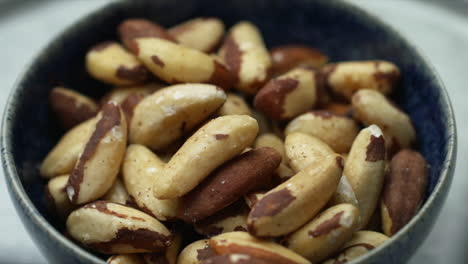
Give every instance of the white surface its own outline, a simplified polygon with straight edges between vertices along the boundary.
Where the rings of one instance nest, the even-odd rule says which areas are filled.
[[[424,263],[461,263],[468,262],[468,254],[464,248],[468,241],[468,235],[465,230],[465,223],[468,219],[468,209],[463,205],[467,197],[468,178],[462,173],[468,170],[468,165],[465,161],[468,157],[468,124],[463,122],[468,116],[468,109],[466,101],[468,94],[466,64],[468,60],[468,16],[464,17],[432,5],[402,0],[383,1],[361,0],[349,0],[360,5],[379,16],[385,21],[396,28],[422,51],[432,61],[445,83],[451,97],[456,112],[459,140],[458,161],[455,177],[447,203],[432,233],[412,259],[411,264]],[[22,72],[23,68],[48,41],[65,27],[86,13],[110,1],[74,0],[76,1],[35,1],[13,7],[11,11],[0,10],[0,37],[3,46],[0,52],[0,78],[2,85],[0,96],[0,109],[3,110],[6,98],[18,75]],[[47,263],[26,233],[14,209],[4,184],[4,177],[0,176],[0,235],[0,263]]]

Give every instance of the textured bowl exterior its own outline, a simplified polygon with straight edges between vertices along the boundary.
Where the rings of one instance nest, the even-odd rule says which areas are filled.
[[[44,198],[44,187],[46,182],[39,177],[38,166],[62,133],[47,104],[48,93],[55,85],[63,85],[92,96],[101,96],[108,86],[91,79],[84,69],[84,56],[88,48],[99,42],[107,40],[117,40],[116,27],[123,19],[131,17],[146,17],[168,27],[192,17],[203,16],[218,16],[229,26],[240,20],[249,20],[258,25],[269,47],[290,43],[305,43],[319,48],[334,61],[362,59],[384,59],[396,63],[402,71],[403,80],[394,98],[404,111],[410,114],[418,135],[418,147],[430,164],[430,180],[425,202],[417,216],[386,244],[352,263],[404,263],[428,235],[446,198],[452,180],[456,159],[456,129],[453,111],[447,93],[432,67],[415,49],[397,33],[374,17],[351,5],[338,0],[233,0],[225,1],[140,0],[114,2],[82,19],[54,39],[38,56],[20,77],[7,102],[3,117],[1,139],[2,161],[9,192],[24,225],[50,263],[106,263],[101,258],[79,247],[66,237],[46,212]]]

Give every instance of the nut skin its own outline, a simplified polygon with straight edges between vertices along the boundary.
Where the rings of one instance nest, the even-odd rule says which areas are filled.
[[[343,173],[351,186],[358,203],[357,204],[360,211],[361,219],[360,229],[366,226],[370,218],[373,214],[377,206],[380,196],[384,179],[384,171],[386,162],[385,157],[386,153],[385,142],[382,132],[379,127],[375,125],[371,125],[361,131],[355,140],[345,164]]]
[[[416,133],[409,116],[399,109],[383,95],[383,94],[373,90],[364,89],[356,93],[352,98],[352,105],[354,112],[354,117],[366,125],[374,124],[379,126],[386,136],[389,150],[397,151],[401,148],[409,148],[415,141],[416,137]]]
[[[405,224],[407,224],[416,213],[423,201],[425,192],[428,182],[428,166],[423,156],[418,152],[408,149],[403,149],[396,154],[392,159],[387,173],[385,179],[381,204],[382,227],[385,234],[391,236],[398,232]]]
[[[177,260],[177,264],[200,264],[204,260],[212,257],[217,255],[211,247],[208,239],[202,239],[204,240],[199,240],[192,243],[185,247],[179,255]]]
[[[258,132],[258,125],[255,119],[245,115],[230,115],[216,118],[210,121],[193,134],[176,153],[166,165],[164,169],[158,174],[154,183],[154,196],[159,199],[168,199],[183,196],[193,189],[214,170],[222,164],[240,153],[247,147],[253,144]]]
[[[369,231],[357,231],[353,236],[350,241],[346,242],[338,252],[337,256],[327,260],[322,264],[330,264],[347,263],[365,254],[384,243],[389,238],[383,234],[377,232]]]
[[[61,175],[71,173],[79,156],[86,144],[94,129],[96,121],[96,118],[92,118],[76,126],[67,132],[62,137],[44,159],[40,168],[40,175],[44,178],[49,179]]]
[[[317,99],[317,92],[315,74],[315,70],[304,68],[296,68],[288,72],[271,80],[259,91],[255,97],[254,103],[255,107],[271,118],[277,120],[285,120],[293,118],[300,114],[301,114],[314,107]]]
[[[91,76],[103,82],[114,85],[121,86],[135,85],[143,83],[149,79],[149,72],[137,58],[131,53],[125,50],[123,46],[116,42],[108,42],[106,43],[102,43],[95,46],[86,54],[86,69]]]
[[[216,85],[226,90],[231,88],[235,81],[234,77],[224,65],[218,62],[208,55],[200,51],[162,39],[156,38],[138,38],[136,40],[139,50],[138,57],[150,71],[163,80],[171,84],[184,83],[207,83]]]
[[[132,144],[128,146],[125,155],[122,166],[122,170],[123,180],[126,188],[138,207],[143,211],[161,221],[166,221],[175,219],[180,205],[179,199],[170,199],[162,200],[156,199],[153,195],[153,184],[158,172],[163,170],[165,163],[156,155],[143,145]]]
[[[351,238],[359,225],[360,218],[358,209],[354,206],[350,204],[341,204],[329,208],[323,212],[301,228],[285,237],[282,242],[285,245],[290,249],[306,258],[314,263],[318,263],[329,257]]]
[[[203,52],[208,53],[212,52],[219,44],[224,34],[225,30],[224,23],[220,19],[209,17],[202,17],[189,20],[170,28],[167,32],[181,44],[191,48],[199,50]]]
[[[241,21],[232,27],[220,49],[219,54],[221,58],[230,71],[236,76],[237,82],[235,86],[237,89],[248,94],[254,94],[268,81],[269,75],[269,70],[272,64],[271,58],[266,48],[260,32],[252,23],[245,21]]]
[[[240,96],[236,94],[232,93],[227,93],[227,96],[226,101],[217,112],[218,117],[219,116],[230,115],[247,115],[252,116],[252,111],[246,101]]]
[[[151,253],[143,254],[143,258],[146,264],[176,264],[177,258],[178,255],[182,244],[182,234],[178,233],[174,234],[173,233],[173,237],[171,245],[167,248],[165,252],[157,253]]]
[[[301,133],[291,133],[286,136],[285,145],[285,150],[288,162],[291,167],[293,171],[297,173],[311,165],[318,165],[327,157],[332,155],[336,155],[334,151],[325,143],[321,140],[313,136],[307,134]]]
[[[55,113],[63,127],[67,130],[74,127],[79,124],[93,117],[98,113],[99,109],[97,103],[92,99],[72,90],[62,87],[56,87],[51,90],[49,97],[49,102],[52,109]]]
[[[115,255],[110,257],[107,261],[106,263],[109,264],[145,264],[145,263],[141,256],[136,254],[118,254],[120,255]]]
[[[75,166],[71,172],[69,180],[66,189],[68,195],[72,203],[77,204],[83,204],[97,199],[105,194],[112,186],[118,174],[125,152],[127,141],[127,126],[125,117],[119,106],[112,102],[105,105],[96,118],[97,120],[94,131],[84,147],[83,151],[80,155]]]
[[[210,245],[214,251],[219,255],[240,254],[244,254],[273,263],[288,264],[310,264],[310,262],[292,251],[276,243],[258,239],[246,232],[229,232],[210,238]]]
[[[297,117],[289,122],[285,129],[285,134],[287,135],[294,132],[301,132],[318,138],[330,146],[336,153],[347,153],[359,131],[358,125],[354,120],[340,115],[336,115],[327,111],[310,111]]]
[[[153,252],[161,252],[171,244],[172,236],[168,229],[158,221],[150,216],[133,208],[118,204],[104,201],[97,201],[80,208],[72,212],[68,218],[66,223],[67,231],[72,238],[87,247],[98,252],[108,254],[123,254]]]
[[[336,189],[342,172],[342,168],[337,160],[342,159],[338,156],[332,155],[322,159],[321,164],[314,164],[304,169],[283,183],[268,192],[255,203],[248,217],[248,224],[249,232],[254,235],[260,237],[276,237],[287,234],[297,229],[306,223],[316,215],[325,205]]]
[[[145,98],[139,102],[133,110],[133,115],[129,127],[129,137],[130,143],[137,144],[141,144],[155,150],[160,150],[165,148],[206,119],[209,115],[217,110],[226,101],[226,95],[224,91],[213,85],[207,84],[181,84],[170,86],[162,89]]]
[[[267,147],[263,147],[248,151],[238,156],[224,164],[211,174],[193,190],[183,197],[182,210],[179,217],[185,221],[190,222],[196,222],[213,214],[237,200],[247,193],[258,188],[265,182],[270,181],[274,172],[281,162],[281,156],[275,149]]]
[[[173,42],[177,42],[177,40],[172,36],[161,26],[151,21],[145,19],[135,18],[125,20],[118,26],[118,31],[120,38],[125,46],[134,54],[139,54],[138,46],[135,40],[139,38],[148,37],[152,37],[164,39]]]
[[[342,62],[334,64],[330,64],[323,67],[321,71],[327,73],[324,85],[338,95],[348,99],[352,97],[354,93],[362,89],[370,89],[378,91],[384,94],[390,94],[398,83],[400,79],[400,71],[396,65],[388,61],[376,60],[370,61],[354,61]]]
[[[207,237],[212,237],[219,234],[228,232],[239,231],[243,231],[247,232],[247,217],[249,212],[249,208],[241,198],[240,200],[219,211],[213,215],[195,223],[194,226],[196,232]]]
[[[289,166],[288,164],[283,140],[276,135],[272,133],[264,133],[257,137],[255,144],[255,148],[264,147],[271,147],[280,153],[282,158],[281,163],[277,169],[275,177],[273,178],[273,182],[277,181],[280,182],[284,181],[293,176],[294,174],[293,170]]]
[[[309,46],[294,44],[289,44],[287,45],[277,46],[271,49],[270,53],[272,60],[272,65],[271,72],[273,76],[278,76],[283,74],[298,66],[305,66],[314,68],[318,68],[324,65],[328,61],[328,57],[315,48]]]

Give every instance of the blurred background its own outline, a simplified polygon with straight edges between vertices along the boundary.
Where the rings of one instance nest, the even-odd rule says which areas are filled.
[[[468,170],[468,108],[467,104],[468,96],[467,76],[468,72],[468,0],[347,0],[367,10],[395,28],[420,50],[433,64],[444,82],[451,98],[456,113],[458,132],[458,160],[455,176],[447,202],[432,232],[411,260],[409,264],[428,263],[468,263],[468,252],[465,247],[468,243],[468,235],[465,230],[468,219],[468,207],[464,205],[468,198],[468,178],[465,174]],[[0,51],[0,111],[2,111],[8,95],[16,79],[33,57],[40,50],[59,32],[85,14],[111,1],[107,0],[0,0],[0,39],[3,47]],[[0,175],[0,263],[42,264],[47,263],[26,233],[14,209],[6,189],[2,171]]]

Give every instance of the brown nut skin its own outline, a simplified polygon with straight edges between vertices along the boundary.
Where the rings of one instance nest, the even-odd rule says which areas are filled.
[[[126,50],[118,42],[107,42],[101,43],[93,47],[86,55],[86,69],[89,74],[96,79],[109,84],[120,86],[140,84],[148,80],[150,76],[149,72],[136,57],[136,56]]]
[[[235,87],[239,90],[249,94],[254,94],[268,81],[269,75],[268,73],[272,63],[271,58],[266,48],[260,32],[255,25],[246,21],[241,21],[232,27],[227,36],[219,51],[220,56],[228,68],[237,78],[237,82]]]
[[[306,223],[316,215],[326,204],[336,189],[342,172],[341,157],[334,155],[325,157],[321,163],[312,165],[301,171],[288,180],[268,192],[257,201],[251,211],[248,218],[248,228],[250,233],[259,237],[276,237],[287,234],[297,229]]]
[[[69,175],[62,175],[53,178],[48,181],[46,188],[46,193],[47,205],[50,212],[55,216],[57,216],[60,221],[64,221],[72,210],[77,206],[73,205],[68,198],[66,191],[66,185],[68,181]]]
[[[261,198],[268,191],[254,191],[256,192],[252,192],[245,195],[244,198],[245,202],[249,208],[253,208],[253,207]]]
[[[204,240],[199,240],[192,243],[185,247],[179,255],[177,260],[177,264],[200,264],[204,260],[212,257],[218,255],[213,250],[210,245],[208,239],[202,239]]]
[[[195,223],[194,226],[196,232],[207,237],[212,237],[219,234],[228,232],[239,231],[243,231],[247,232],[247,217],[249,212],[249,208],[241,198],[240,200],[221,210],[216,213],[215,214]]]
[[[225,28],[223,23],[220,19],[209,17],[203,17],[192,19],[187,21],[170,28],[167,32],[173,37],[180,43],[185,46],[199,50],[203,52],[208,53],[212,52],[219,44],[224,34]]]
[[[211,120],[193,134],[182,146],[161,171],[155,179],[153,191],[156,198],[161,199],[166,199],[180,197],[186,194],[192,190],[218,167],[239,154],[247,147],[251,146],[258,132],[258,125],[254,118],[246,115],[230,115],[216,118]]]
[[[365,254],[379,246],[389,239],[388,237],[383,234],[377,232],[369,231],[359,231],[353,234],[352,239],[343,245],[339,252],[337,256],[322,263],[325,264],[334,264],[347,263]]]
[[[68,218],[66,224],[67,230],[71,237],[85,246],[97,252],[108,254],[123,254],[153,252],[161,252],[171,244],[172,238],[170,231],[162,224],[152,217],[140,211],[133,208],[118,204],[104,201],[98,201],[86,205],[72,212]]]
[[[386,175],[381,204],[381,211],[383,231],[386,235],[391,236],[398,232],[404,225],[408,223],[415,214],[422,203],[428,182],[428,166],[423,156],[418,152],[408,149],[403,149],[392,158],[389,169]]]
[[[354,142],[344,167],[343,173],[349,182],[358,202],[357,206],[360,210],[361,220],[360,229],[366,226],[370,218],[373,214],[378,204],[384,180],[384,171],[386,162],[385,157],[386,153],[385,140],[382,132],[377,125],[372,125],[361,131]]]
[[[378,91],[384,94],[389,94],[397,84],[400,78],[400,71],[396,65],[388,61],[376,60],[370,61],[349,61],[326,65],[321,70],[325,75],[324,85],[336,94],[345,98],[350,99],[354,93],[362,89],[369,89]]]
[[[285,134],[287,135],[294,132],[301,132],[318,138],[326,143],[337,153],[347,153],[359,131],[358,124],[353,120],[344,116],[336,115],[326,111],[311,111],[297,117],[288,123],[285,129]]]
[[[308,66],[314,68],[318,68],[324,65],[328,61],[328,57],[322,53],[318,50],[309,46],[293,44],[288,44],[290,45],[285,45],[273,47],[270,51],[271,58],[273,63],[272,65],[271,72],[273,76],[277,76],[285,73],[296,67],[301,66]]]
[[[112,256],[108,259],[106,263],[109,264],[145,264],[144,260],[143,259],[140,255],[134,254],[119,254],[121,255],[116,255]]]
[[[99,108],[96,102],[92,99],[72,90],[61,87],[56,87],[51,90],[49,97],[49,102],[52,108],[59,120],[62,125],[65,129],[69,129],[95,116],[98,112]]]
[[[152,37],[164,39],[173,42],[177,42],[177,40],[172,36],[161,26],[155,23],[145,19],[137,18],[133,18],[124,20],[118,27],[118,31],[120,38],[125,46],[134,54],[138,54],[138,46],[134,39],[145,37]]]
[[[72,171],[79,156],[89,139],[94,130],[96,118],[92,118],[78,125],[67,132],[58,142],[47,155],[44,159],[40,167],[40,175],[44,178],[52,178],[59,175],[68,174]]]
[[[143,256],[143,260],[144,258],[146,264],[176,264],[177,259],[177,255],[178,255],[181,247],[182,241],[182,234],[178,233],[174,234],[173,233],[173,237],[171,245],[167,248],[165,252],[157,253],[152,253],[144,254]]]
[[[278,244],[256,238],[246,232],[229,232],[210,238],[210,247],[219,255],[240,254],[244,254],[267,261],[268,263],[287,264],[312,264],[309,261],[292,251]]]
[[[254,101],[255,108],[261,111],[271,118],[277,120],[285,120],[293,118],[300,114],[301,114],[314,107],[317,99],[317,92],[315,74],[314,70],[298,67],[282,75],[270,80],[257,94]]]
[[[235,81],[233,74],[222,64],[218,62],[207,54],[197,50],[159,38],[138,38],[136,40],[139,50],[137,56],[145,65],[150,71],[163,80],[171,84],[184,83],[207,83],[216,85],[228,91],[233,85]]]
[[[354,117],[362,122],[366,125],[374,124],[379,126],[385,134],[385,137],[391,142],[386,142],[390,145],[389,150],[390,152],[397,151],[401,148],[408,148],[413,144],[416,138],[416,133],[409,116],[398,108],[381,93],[377,91],[365,89],[356,93],[352,98],[352,105],[354,112]]]
[[[350,204],[341,204],[329,208],[323,212],[301,228],[290,234],[282,240],[282,244],[314,263],[319,263],[331,255],[350,239],[359,225],[360,218],[358,209],[354,206]]]
[[[267,147],[262,147],[244,153],[224,164],[210,175],[194,189],[189,193],[183,197],[182,210],[179,217],[185,221],[190,222],[196,222],[211,215],[234,202],[247,193],[257,188],[271,179],[272,175],[279,165],[281,161],[281,156],[275,149]]]
[[[267,264],[271,263],[269,261],[254,257],[249,255],[243,254],[230,254],[226,255],[220,256],[215,256],[205,260],[200,263],[205,264]]]
[[[66,189],[71,202],[75,204],[83,204],[97,199],[105,194],[111,187],[118,174],[125,152],[127,141],[127,126],[125,117],[119,106],[112,102],[105,105],[96,118],[97,122],[94,131],[86,144],[71,173]]]

